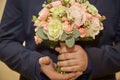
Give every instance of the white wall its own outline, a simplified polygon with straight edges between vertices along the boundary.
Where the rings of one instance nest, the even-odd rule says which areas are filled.
[[[0,80],[19,80],[19,74],[13,71],[7,67],[4,63],[0,61]]]

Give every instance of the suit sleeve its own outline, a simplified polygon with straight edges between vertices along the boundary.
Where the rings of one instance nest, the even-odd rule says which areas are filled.
[[[116,37],[115,35],[116,40],[115,38],[116,44],[114,46],[104,45],[103,46],[99,48],[93,47],[86,48],[86,52],[87,52],[90,59],[92,63],[92,71],[90,76],[91,78],[94,77],[94,78],[98,77],[102,77],[108,74],[112,74],[117,72],[120,71],[120,19],[118,22],[118,25],[115,30],[117,31],[115,31],[116,33]]]
[[[42,55],[38,53],[33,50],[30,50],[26,48],[23,45],[22,47],[22,42],[24,41],[26,36],[25,36],[24,32],[23,19],[21,9],[19,6],[20,6],[20,1],[22,0],[7,0],[7,1],[4,12],[3,16],[2,21],[0,24],[0,60],[7,64],[11,69],[16,71],[23,75],[24,76],[33,80],[39,80],[37,76],[36,75],[35,68],[39,58],[43,56]]]
[[[100,48],[89,48],[86,50],[89,56],[92,63],[92,70],[91,77],[100,77],[104,76],[108,74],[112,74],[116,72],[120,71],[120,43],[115,46],[104,46]]]

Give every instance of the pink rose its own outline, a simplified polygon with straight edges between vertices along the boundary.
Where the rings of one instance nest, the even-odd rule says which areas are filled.
[[[61,1],[56,1],[51,3],[50,4],[54,7],[61,5],[62,5]]]
[[[44,8],[39,12],[39,16],[38,19],[42,20],[46,20],[50,12],[49,13],[49,9],[45,8]]]
[[[71,1],[71,5],[74,5],[80,7],[86,12],[87,12],[87,9],[82,6],[82,5],[77,2],[73,1],[72,3]]]
[[[80,4],[76,3],[72,4],[69,9],[68,7],[66,13],[67,11],[67,16],[69,20],[70,20],[74,19],[74,23],[72,24],[79,26],[83,25],[85,22],[87,18],[86,16],[86,12]]]

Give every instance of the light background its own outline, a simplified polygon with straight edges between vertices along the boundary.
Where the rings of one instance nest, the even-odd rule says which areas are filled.
[[[4,63],[0,61],[0,80],[19,80],[19,74],[18,73],[13,71],[7,67]],[[1,19],[3,12],[4,7],[6,0],[0,0],[0,22],[1,20]],[[120,72],[116,74],[117,80],[120,80]]]

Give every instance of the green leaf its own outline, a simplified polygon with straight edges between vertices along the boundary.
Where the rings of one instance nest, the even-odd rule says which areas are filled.
[[[74,29],[73,32],[73,36],[74,38],[78,38],[80,36],[80,32],[78,30]]]
[[[64,34],[62,35],[60,40],[63,41],[65,41],[67,37],[67,34],[66,33],[62,33]]]
[[[62,71],[60,66],[57,66],[56,69],[57,72],[61,74],[67,74],[69,73],[65,72]]]
[[[74,46],[75,42],[75,41],[74,37],[69,37],[71,38],[67,38],[65,41],[66,45],[70,48]]]
[[[37,17],[33,15],[32,18],[32,22],[35,22],[37,19]]]
[[[100,19],[101,22],[105,20],[107,18],[104,16],[103,15]]]
[[[62,72],[61,69],[61,68],[62,67],[58,66],[57,65],[56,70],[59,74],[60,73]]]
[[[36,33],[39,37],[40,35],[40,38],[44,39],[48,39],[47,35],[45,34],[43,28],[41,28],[39,27],[36,31]]]

